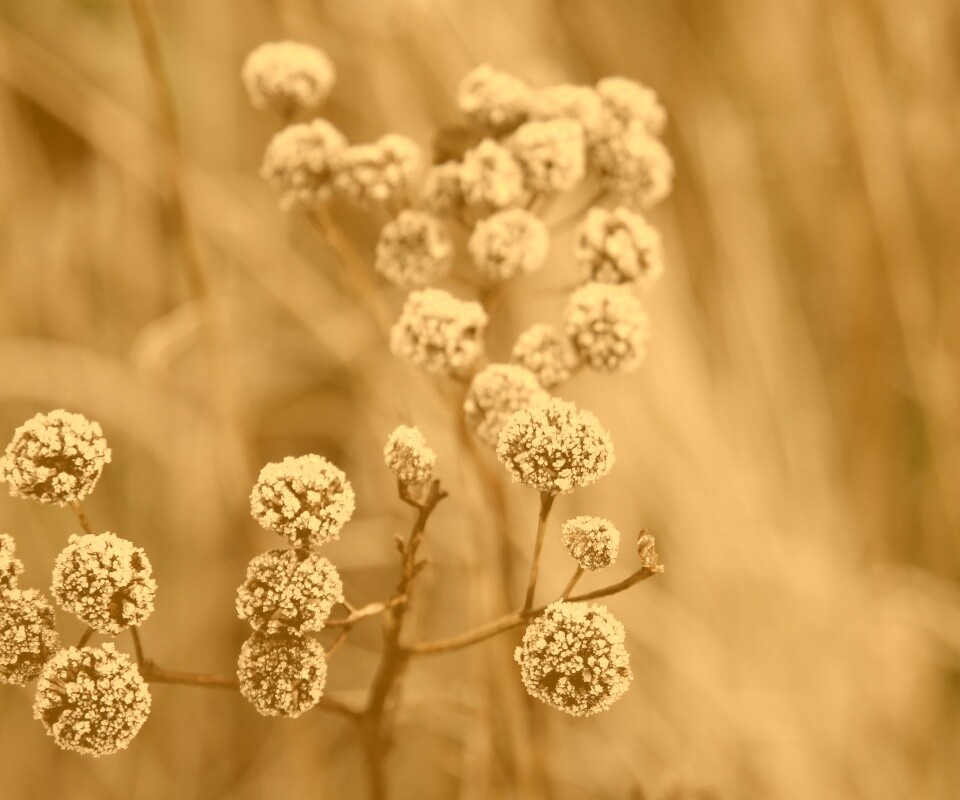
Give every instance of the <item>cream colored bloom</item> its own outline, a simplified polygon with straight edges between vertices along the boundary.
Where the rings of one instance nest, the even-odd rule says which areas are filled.
[[[561,531],[563,543],[571,555],[584,570],[598,570],[609,566],[615,562],[619,550],[620,534],[617,528],[608,520],[591,516],[579,516],[566,521],[563,525]]]
[[[428,446],[425,438],[418,428],[400,425],[391,433],[383,450],[385,464],[396,476],[398,481],[407,485],[420,485],[431,479],[436,460],[436,453]]]
[[[575,252],[575,259],[587,275],[588,280],[604,283],[637,283],[648,286],[658,279],[664,271],[662,245],[659,233],[639,215],[622,206],[611,210],[599,207],[590,209],[578,231]]]
[[[421,184],[419,194],[422,206],[428,211],[439,216],[448,216],[458,214],[464,205],[463,191],[461,185],[461,163],[457,161],[447,161],[440,164],[435,164],[428,169]]]
[[[573,349],[568,338],[550,324],[534,324],[519,335],[511,351],[511,361],[525,368],[533,373],[544,388],[551,389],[567,382],[579,364],[579,358]]]
[[[340,193],[360,206],[366,208],[382,207],[405,202],[411,195],[416,176],[422,161],[420,148],[409,137],[392,133],[383,136],[374,143],[353,145],[338,153],[335,162],[335,186]]]
[[[523,170],[509,149],[491,139],[485,139],[465,153],[460,170],[460,181],[464,202],[472,213],[483,216],[508,207],[522,205],[527,199]]]
[[[583,126],[575,120],[564,118],[550,120],[532,121],[521,125],[511,136],[507,144],[523,170],[525,187],[532,193],[546,193],[570,191],[584,178],[586,167],[586,145]]]
[[[35,590],[29,589],[5,588],[0,590],[0,682],[23,686],[35,679],[40,673],[44,665],[59,648],[59,637],[55,628],[54,612],[47,600]]]
[[[602,102],[606,126],[609,134],[635,124],[639,124],[649,133],[655,136],[661,134],[666,125],[666,113],[655,92],[651,89],[633,80],[623,77],[606,77],[597,82],[597,92]]]
[[[535,120],[571,119],[581,124],[588,144],[592,144],[602,137],[604,129],[604,108],[599,94],[593,87],[568,84],[562,84],[538,90],[533,102],[530,117]]]
[[[572,294],[564,313],[566,332],[583,363],[597,370],[627,372],[635,370],[643,360],[650,335],[649,319],[639,299],[625,286],[596,283],[588,283]]]
[[[442,222],[436,217],[426,212],[406,210],[385,225],[381,232],[375,253],[375,269],[396,285],[406,287],[420,287],[436,281],[447,273],[452,265],[453,245]]]
[[[549,234],[543,222],[526,209],[512,208],[493,214],[477,223],[468,241],[468,251],[476,271],[486,280],[493,282],[505,281],[517,275],[537,271],[544,265],[549,251],[550,241]]]
[[[238,662],[238,675],[241,693],[261,715],[268,716],[297,717],[314,707],[322,697],[327,675],[327,665],[323,649],[317,640],[297,634],[284,632],[273,634],[254,633],[242,646]]]
[[[298,110],[318,108],[327,98],[334,84],[336,76],[334,66],[327,54],[319,48],[292,41],[267,42],[254,49],[247,57],[242,68],[242,78],[253,106],[258,109],[271,109],[282,115],[288,115]]]
[[[663,144],[637,122],[599,143],[595,151],[595,161],[602,185],[622,203],[644,209],[653,207],[669,195],[672,190],[674,171],[673,161]]]
[[[472,124],[498,131],[508,130],[515,127],[526,119],[535,93],[525,81],[504,71],[498,70],[488,64],[482,64],[472,70],[461,80],[457,93],[458,107]]]
[[[265,180],[281,193],[281,208],[288,209],[298,205],[310,210],[329,199],[333,191],[332,161],[347,147],[346,138],[331,124],[325,120],[319,119],[310,122],[291,125],[275,134],[266,149],[260,173]]]
[[[541,386],[534,375],[522,367],[506,364],[491,364],[478,372],[472,379],[464,401],[464,413],[468,424],[481,440],[492,446],[496,446],[501,429],[514,412],[527,407],[544,403],[551,397]]]
[[[15,542],[12,537],[7,534],[0,534],[0,590],[16,588],[19,577],[22,573],[24,568],[22,561],[15,556]]]

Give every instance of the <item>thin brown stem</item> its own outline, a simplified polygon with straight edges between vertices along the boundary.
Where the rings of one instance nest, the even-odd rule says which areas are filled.
[[[523,609],[527,610],[532,607],[534,599],[539,569],[540,558],[546,530],[548,518],[556,496],[552,493],[540,492],[540,505],[537,529],[527,589],[524,602]]]
[[[152,683],[158,683],[188,685],[208,688],[231,689],[235,690],[239,688],[237,677],[212,674],[200,673],[167,669],[159,667],[148,660],[141,665],[141,672],[145,680]]]
[[[77,517],[81,527],[86,534],[93,534],[93,528],[79,500],[73,500],[70,505],[72,509]]]
[[[136,656],[139,666],[145,664],[146,660],[141,640],[139,634],[138,628],[134,626],[130,628],[131,635],[133,642]]]
[[[578,566],[571,578],[568,582],[560,596],[562,600],[568,599],[574,588],[584,573],[584,567]]]
[[[347,607],[350,612],[348,616],[338,619],[331,619],[326,622],[325,627],[351,627],[358,622],[366,618],[379,615],[397,605],[406,601],[406,596],[397,596],[388,600],[370,603],[358,609],[348,605]]]
[[[77,646],[78,648],[82,648],[89,642],[91,638],[94,633],[94,629],[91,627],[87,627],[80,639]]]
[[[343,627],[336,636],[334,640],[326,650],[325,655],[326,659],[329,661],[345,642],[347,638],[352,630],[352,626],[347,625]]]

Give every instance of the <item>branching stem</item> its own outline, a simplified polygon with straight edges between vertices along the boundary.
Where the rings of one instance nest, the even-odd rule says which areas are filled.
[[[539,568],[539,563],[547,525],[547,521],[555,499],[555,495],[551,493],[541,492],[540,497],[540,504],[537,529],[528,584],[523,607],[524,612],[533,606]]]

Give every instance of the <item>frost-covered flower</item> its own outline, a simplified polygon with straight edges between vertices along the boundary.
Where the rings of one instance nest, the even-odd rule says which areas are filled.
[[[551,389],[569,380],[573,372],[579,366],[579,360],[568,339],[552,325],[544,324],[534,324],[519,335],[511,351],[511,361],[525,368],[533,373],[544,388]]]
[[[526,188],[533,192],[561,192],[570,190],[582,180],[585,174],[585,139],[583,125],[572,119],[560,118],[549,120],[527,122],[521,126],[509,137],[508,146],[522,168]]]
[[[605,139],[596,146],[595,161],[602,185],[623,203],[641,208],[650,208],[664,199],[672,190],[674,171],[673,161],[663,144],[655,138],[641,125],[634,123],[620,132]]]
[[[465,75],[458,86],[457,99],[459,108],[472,124],[503,132],[515,127],[527,118],[535,92],[524,80],[486,64],[481,64]]]
[[[327,54],[319,48],[292,41],[278,41],[261,44],[248,55],[242,67],[242,78],[253,106],[259,110],[271,109],[282,115],[288,115],[300,109],[316,109],[328,98],[336,77],[334,66]]]
[[[461,185],[461,162],[451,160],[431,166],[427,171],[421,184],[419,194],[422,206],[430,212],[439,216],[456,215],[464,205],[463,191]]]
[[[650,333],[649,319],[639,299],[625,286],[597,283],[589,283],[572,293],[564,313],[566,331],[577,352],[584,363],[597,370],[628,372],[637,368],[645,355]]]
[[[430,213],[406,209],[382,228],[376,249],[375,268],[395,285],[409,287],[424,286],[440,278],[448,272],[452,264],[453,245],[442,222]]]
[[[572,557],[586,570],[598,570],[611,565],[616,559],[619,547],[620,534],[617,528],[608,520],[591,516],[579,516],[566,521],[563,525],[561,531],[563,543]]]
[[[436,453],[428,446],[425,438],[418,428],[400,425],[389,436],[383,451],[385,465],[393,472],[401,483],[409,485],[420,485],[431,479],[436,459]]]
[[[527,210],[519,208],[511,208],[493,214],[477,223],[468,241],[468,251],[478,273],[487,281],[505,281],[521,273],[529,273],[540,269],[544,264],[548,254],[550,242],[549,234],[543,222]]]
[[[417,172],[421,164],[421,151],[417,144],[407,137],[399,134],[386,134],[373,143],[353,145],[338,153],[335,162],[335,185],[338,191],[360,206],[365,208],[378,207],[405,200],[409,195]]]
[[[245,620],[255,629],[272,633],[286,629],[298,632],[322,630],[335,604],[343,602],[343,586],[338,571],[328,559],[303,550],[275,549],[255,557],[249,562],[244,583],[238,589],[236,607],[239,618]]]
[[[485,311],[479,303],[459,300],[444,290],[430,288],[412,292],[408,295],[399,319],[392,328],[390,344],[393,353],[432,374],[464,375],[484,352],[483,338],[488,319]]]
[[[141,625],[152,614],[157,585],[152,575],[152,567],[143,549],[109,531],[98,534],[72,535],[68,544],[57,557],[53,570],[52,593],[59,605],[99,632],[114,635],[128,627]]]
[[[39,678],[34,705],[34,717],[42,723],[61,748],[93,756],[109,755],[127,747],[139,731],[149,715],[151,704],[149,689],[131,659],[125,654],[117,651],[111,642],[98,647],[70,648],[60,651],[47,662]]]
[[[533,102],[530,117],[537,120],[571,119],[581,124],[588,144],[595,142],[603,135],[604,117],[603,103],[597,91],[593,87],[568,84],[562,84],[538,90]]]
[[[605,124],[610,134],[633,124],[640,124],[650,135],[660,135],[666,124],[666,113],[654,90],[628,78],[615,76],[601,79],[597,84],[597,92],[601,99],[605,118]]]
[[[326,120],[318,119],[310,122],[290,125],[274,135],[266,149],[260,173],[263,178],[281,193],[280,206],[286,210],[298,205],[311,209],[329,199],[333,191],[333,179],[332,164],[335,157],[348,146],[342,133]]]
[[[515,649],[515,659],[520,666],[523,683],[530,694],[553,708],[578,717],[591,715],[607,710],[626,692],[633,677],[626,648],[624,627],[602,606],[583,603],[555,602],[546,608],[543,614],[532,621],[525,631],[521,645]]]
[[[340,530],[351,518],[355,508],[355,496],[351,484],[341,470],[319,455],[311,454],[297,457],[288,456],[281,462],[269,462],[261,470],[250,496],[251,515],[264,528],[287,538],[296,548],[317,547],[339,538]]]
[[[485,139],[465,153],[460,171],[461,190],[467,207],[474,213],[482,216],[509,207],[524,204],[527,194],[524,185],[523,169],[508,148],[491,139]]]
[[[642,216],[621,206],[611,210],[603,208],[592,208],[587,214],[579,230],[575,250],[575,258],[588,276],[588,280],[613,284],[634,282],[649,285],[661,276],[664,270],[661,238],[658,232],[644,220]]]
[[[11,536],[0,533],[0,590],[15,588],[24,568],[22,561],[15,556],[15,542]]]
[[[500,431],[514,412],[527,407],[544,403],[551,397],[542,387],[532,373],[522,367],[508,364],[491,364],[476,374],[470,383],[464,402],[464,413],[468,424],[482,441],[496,447]]]
[[[322,646],[315,639],[288,632],[272,634],[254,633],[242,646],[238,662],[238,675],[241,693],[261,715],[296,718],[316,705],[322,697],[327,675],[327,664]]]
[[[48,504],[64,505],[84,499],[92,491],[100,477],[104,466],[111,461],[111,451],[104,438],[100,425],[79,414],[60,409],[38,414],[17,428],[0,462],[0,478],[9,484],[10,494]]]
[[[54,612],[47,600],[35,590],[22,590],[14,588],[0,589],[0,683],[25,685],[37,677],[44,665],[59,647],[59,638],[55,629]]]
[[[500,432],[496,453],[515,482],[520,482],[543,493],[567,493],[595,482],[606,475],[612,468],[615,458],[612,442],[594,414],[577,408],[574,404],[552,397],[546,403],[521,409],[511,416]]]

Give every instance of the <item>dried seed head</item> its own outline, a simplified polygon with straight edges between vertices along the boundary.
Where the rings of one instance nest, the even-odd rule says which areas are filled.
[[[659,233],[639,215],[621,206],[614,209],[594,208],[588,212],[579,230],[575,252],[575,258],[591,281],[614,284],[635,282],[650,286],[664,271],[662,247]]]
[[[647,132],[645,128],[635,123],[598,144],[596,150],[596,163],[602,185],[625,204],[646,209],[657,204],[671,193],[674,171],[673,161],[663,144]]]
[[[634,124],[640,124],[650,135],[659,135],[666,126],[666,113],[655,92],[651,89],[633,80],[622,77],[606,77],[597,82],[597,92],[602,102],[607,130],[611,133]]]
[[[267,147],[260,172],[261,176],[281,193],[280,206],[286,210],[298,205],[308,209],[314,208],[328,199],[333,191],[333,179],[332,164],[337,154],[348,146],[344,135],[326,120],[318,119],[310,122],[290,125],[274,135]]]
[[[604,107],[598,92],[592,87],[567,84],[563,84],[538,90],[533,102],[530,117],[535,120],[569,119],[581,123],[588,145],[602,137],[604,125]]]
[[[241,693],[261,715],[270,716],[298,717],[318,703],[322,696],[326,680],[327,668],[324,651],[317,640],[294,633],[285,632],[273,634],[254,633],[242,646],[238,662],[238,675]]]
[[[398,134],[386,134],[373,143],[354,145],[338,153],[335,162],[335,184],[338,191],[358,205],[364,208],[376,208],[405,201],[410,195],[416,174],[421,164],[421,149],[408,137]]]
[[[663,572],[663,567],[659,562],[659,556],[656,546],[655,538],[645,530],[641,530],[638,536],[637,547],[638,554],[643,568],[657,572]]]
[[[420,485],[431,479],[436,459],[436,453],[428,446],[425,438],[418,428],[400,425],[390,434],[383,452],[385,464],[396,476],[398,481],[407,485]]]
[[[521,205],[525,202],[527,195],[524,185],[524,174],[520,165],[509,150],[492,139],[485,139],[479,144],[465,153],[460,171],[461,189],[465,203],[472,213],[483,216],[508,207]]]
[[[127,747],[139,731],[150,712],[151,698],[148,688],[134,664],[126,654],[117,651],[111,642],[98,647],[70,648],[60,651],[47,662],[39,678],[34,705],[34,717],[42,723],[61,748],[96,757],[111,754]]]
[[[614,563],[618,553],[620,534],[616,527],[606,519],[590,516],[578,516],[564,523],[561,530],[563,543],[571,555],[583,569],[592,571],[602,569]]]
[[[478,222],[468,241],[468,250],[476,270],[485,279],[492,282],[505,281],[518,274],[534,272],[544,266],[549,250],[550,240],[547,228],[541,220],[525,209],[513,208],[498,212]]]
[[[468,424],[482,441],[496,447],[501,429],[514,412],[527,407],[544,403],[551,397],[541,386],[534,375],[522,367],[505,364],[491,364],[480,371],[474,376],[467,391],[464,403],[464,413]]]
[[[511,352],[511,360],[532,372],[544,388],[551,389],[569,380],[573,371],[579,364],[578,358],[568,339],[553,326],[545,324],[535,324],[520,334]]]
[[[282,462],[267,463],[261,470],[250,496],[251,515],[264,529],[272,531],[286,538],[297,548],[317,547],[339,538],[340,530],[351,518],[355,508],[355,497],[351,484],[341,470],[319,455],[311,454],[298,457],[287,456]]]
[[[241,74],[253,107],[262,110],[271,109],[282,115],[289,115],[299,110],[318,108],[327,98],[334,84],[336,76],[334,66],[327,54],[319,48],[292,41],[267,42],[254,49],[247,57],[243,65]]]
[[[22,573],[24,568],[22,561],[15,556],[15,542],[12,537],[7,534],[0,534],[0,590],[16,588],[19,577]]]
[[[428,169],[420,186],[420,199],[424,208],[434,214],[441,216],[455,215],[461,210],[464,204],[463,191],[461,187],[461,164],[457,161],[448,161],[432,166]]]
[[[103,436],[101,426],[83,416],[58,409],[45,414],[38,414],[17,428],[0,462],[0,478],[9,484],[10,494],[48,504],[64,505],[84,499],[92,491],[100,477],[104,466],[111,461],[111,452]]]
[[[54,612],[47,600],[35,590],[22,590],[14,588],[0,589],[0,682],[23,686],[37,677],[45,664],[61,645],[55,628]]]
[[[626,692],[633,677],[626,648],[624,627],[603,606],[581,603],[555,602],[527,626],[521,645],[515,650],[515,659],[520,666],[523,683],[531,695],[554,708],[574,716],[588,716],[607,710]]]
[[[584,128],[580,123],[571,119],[559,119],[527,122],[519,127],[510,137],[508,145],[523,170],[525,187],[533,193],[563,192],[574,188],[584,177],[586,168]]]
[[[396,286],[417,287],[426,285],[445,275],[451,267],[453,246],[442,222],[436,217],[426,212],[406,210],[385,225],[381,232],[376,249],[375,268]]]
[[[460,82],[457,93],[457,102],[461,111],[472,124],[501,132],[515,127],[526,119],[535,93],[525,81],[504,71],[498,70],[488,64],[481,64],[469,72]]]
[[[554,494],[570,492],[577,488],[592,484],[607,474],[615,461],[613,446],[609,436],[592,413],[579,409],[572,403],[553,398],[545,403],[520,410],[511,416],[500,432],[497,449],[497,455],[514,480],[542,492]]]
[[[583,362],[596,370],[629,372],[637,368],[645,355],[650,333],[649,319],[641,303],[628,287],[597,283],[589,283],[572,293],[564,314],[566,332]]]

